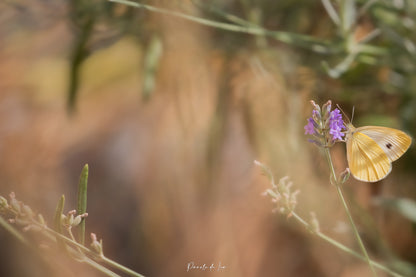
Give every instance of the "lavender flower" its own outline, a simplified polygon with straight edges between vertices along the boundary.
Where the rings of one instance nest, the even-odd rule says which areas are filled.
[[[346,128],[342,119],[342,116],[339,109],[335,108],[332,112],[330,112],[329,124],[330,130],[329,129],[329,134],[331,134],[333,140],[342,140],[345,135],[342,131],[341,133],[342,129],[346,129]]]
[[[313,101],[310,101],[314,107],[312,113],[312,117],[308,118],[308,123],[304,127],[305,133],[314,136],[310,141],[317,144],[319,146],[329,147],[333,145],[336,141],[342,141],[345,134],[341,131],[346,129],[340,110],[337,108],[331,111],[331,102],[330,100],[322,106],[322,108]]]
[[[304,126],[305,132],[305,134],[311,134],[311,135],[315,134],[315,131],[314,122],[313,118],[308,118],[308,124]]]

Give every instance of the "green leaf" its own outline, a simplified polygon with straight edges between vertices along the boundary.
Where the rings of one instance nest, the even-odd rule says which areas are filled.
[[[406,218],[413,222],[416,222],[416,202],[412,200],[403,198],[376,198],[376,203],[383,207],[393,210],[397,212]]]
[[[341,21],[338,14],[329,0],[322,0],[323,5],[328,14],[331,19],[336,25],[340,25],[340,21]]]
[[[343,0],[342,12],[343,30],[346,34],[352,31],[352,28],[356,21],[356,13],[355,0]]]
[[[62,234],[62,230],[61,217],[63,213],[65,201],[65,197],[66,196],[62,195],[57,204],[55,213],[54,218],[54,227],[55,231],[61,234]],[[58,236],[56,236],[57,242],[59,247],[64,248],[64,243],[62,239]]]
[[[65,197],[66,196],[62,195],[56,207],[56,209],[54,219],[54,228],[56,232],[61,233],[62,233],[61,216],[63,213],[65,201]]]
[[[76,100],[78,95],[80,84],[80,77],[81,67],[85,59],[88,57],[89,53],[87,45],[93,32],[95,22],[95,18],[92,13],[88,13],[88,17],[86,21],[82,23],[79,29],[81,33],[78,35],[72,50],[70,68],[67,106],[68,104],[68,110],[70,113],[74,111],[76,104]],[[77,3],[74,0],[73,3]]]
[[[156,74],[160,61],[161,55],[162,57],[163,49],[162,42],[158,35],[153,35],[153,36],[146,50],[144,59],[143,82],[143,86],[142,95],[145,100],[149,99],[155,88],[155,80]]]
[[[335,79],[338,78],[346,72],[351,68],[353,63],[356,59],[357,53],[353,52],[352,52],[343,59],[339,64],[332,68],[330,67],[326,61],[323,61],[322,64],[324,68],[329,76]]]
[[[87,193],[88,173],[89,169],[87,163],[82,170],[79,182],[78,189],[77,210],[77,214],[80,215],[86,213],[87,207]],[[83,217],[80,224],[78,226],[78,239],[81,244],[84,245],[85,241],[85,217]]]

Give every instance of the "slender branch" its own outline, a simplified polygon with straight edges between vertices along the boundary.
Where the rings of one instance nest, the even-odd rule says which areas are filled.
[[[249,21],[234,15],[226,13],[212,5],[203,4],[198,0],[191,0],[196,6],[218,15],[222,17],[230,22],[237,24],[241,26],[257,27],[258,28],[259,26]]]
[[[69,232],[71,238],[61,234],[50,228],[34,220],[33,220],[32,224],[41,228],[41,233],[45,236],[52,241],[56,242],[60,240],[70,247],[68,247],[72,254],[82,254],[82,257],[76,260],[87,263],[93,267],[109,276],[118,277],[119,275],[106,268],[88,257],[85,254],[89,255],[91,257],[125,273],[135,277],[144,277],[144,276],[106,257],[98,255],[98,254],[81,244],[75,241],[75,237],[73,236],[72,232]],[[0,215],[0,226],[2,227],[15,237],[21,242],[29,246],[32,246],[28,240],[17,230],[10,224]]]
[[[144,277],[144,275],[142,275],[116,262],[104,256],[100,256],[83,245],[82,245],[75,241],[75,239],[71,231],[70,234],[72,238],[72,239],[69,238],[63,235],[58,233],[51,229],[46,227],[46,229],[45,230],[52,234],[51,238],[54,239],[54,235],[60,238],[66,242],[72,245],[81,251],[92,256],[96,259],[102,261],[108,265],[120,270],[132,276],[139,277]]]
[[[0,225],[5,229],[17,239],[21,242],[27,245],[28,245],[28,241],[21,235],[19,231],[18,231],[10,224],[1,216],[0,217]]]
[[[144,276],[122,265],[117,263],[112,260],[107,258],[108,257],[103,256],[102,258],[103,262],[104,262],[109,265],[120,270],[121,271],[132,276],[140,277],[144,277]]]
[[[112,277],[121,277],[121,276],[115,273],[103,266],[91,259],[87,257],[86,256],[83,260],[83,261],[91,266],[96,268],[105,274]]]
[[[333,6],[329,0],[322,0],[322,3],[332,21],[333,21],[335,25],[339,26],[341,21],[339,16],[337,12],[335,10]]]
[[[126,0],[109,0],[109,1],[147,10],[150,11],[177,17],[207,26],[229,31],[251,34],[252,35],[261,35],[270,37],[274,39],[285,43],[302,47],[321,54],[329,54],[342,51],[342,47],[336,47],[325,40],[315,38],[310,36],[280,31],[273,31],[262,28],[249,25],[242,26],[210,20],[178,12],[149,5]]]
[[[322,239],[336,247],[341,250],[348,253],[361,260],[366,261],[367,261],[366,257],[358,253],[352,249],[342,244],[328,236],[320,232],[312,232]],[[387,267],[375,261],[371,260],[370,259],[370,263],[375,267],[386,272],[387,273],[395,277],[402,277],[404,276],[393,271]],[[295,212],[293,210],[290,215],[294,218],[308,229],[312,230],[309,223],[308,223]]]

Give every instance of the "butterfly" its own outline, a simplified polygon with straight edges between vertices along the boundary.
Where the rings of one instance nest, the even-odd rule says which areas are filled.
[[[378,126],[367,126],[356,128],[350,123],[347,123],[346,142],[348,164],[351,174],[357,179],[366,182],[375,182],[383,179],[392,171],[392,162],[398,159],[407,151],[410,146],[412,141],[411,137],[401,130]]]

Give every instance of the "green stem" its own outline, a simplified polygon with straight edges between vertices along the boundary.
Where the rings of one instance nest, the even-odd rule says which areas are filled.
[[[139,277],[144,277],[144,276],[122,265],[117,263],[112,260],[107,258],[108,257],[103,256],[102,259],[103,261],[114,268],[116,268],[123,272],[132,276]]]
[[[261,35],[270,37],[274,39],[285,43],[302,47],[318,53],[329,54],[341,51],[343,47],[338,47],[335,45],[331,45],[328,41],[305,35],[286,32],[278,31],[273,31],[262,28],[249,25],[242,26],[215,21],[202,18],[190,15],[153,6],[126,0],[109,0],[109,1],[147,10],[153,12],[170,15],[194,22],[203,25],[229,31],[251,34],[252,35]]]
[[[70,246],[69,250],[75,255],[75,250],[78,254],[80,253],[84,253],[89,255],[95,259],[100,260],[105,264],[106,264],[125,273],[135,277],[144,277],[144,276],[112,260],[105,257],[100,256],[83,245],[82,245],[75,241],[75,237],[73,235],[71,231],[69,231],[70,238],[61,234],[50,228],[35,221],[32,223],[40,227],[45,231],[41,233],[53,241],[58,241],[58,239]],[[11,225],[0,215],[0,226],[9,232],[21,242],[31,247],[33,247],[26,238],[17,230]],[[86,256],[84,255],[80,260],[80,261],[88,263],[89,265],[106,274],[106,275],[115,277],[119,276],[101,265],[95,262]],[[77,250],[73,249],[74,246]]]
[[[335,240],[324,234],[320,232],[314,232],[317,236],[336,247],[341,250],[352,255],[357,258],[364,261],[367,261],[366,257],[360,254]],[[375,267],[386,272],[387,273],[395,277],[403,277],[403,275],[401,275],[393,271],[387,267],[379,263],[372,260],[370,260],[370,263]],[[293,211],[291,213],[292,217],[299,221],[299,222],[307,228],[310,229],[310,224],[306,222],[306,221]]]
[[[5,229],[17,239],[21,242],[27,245],[28,245],[28,241],[21,235],[19,231],[18,231],[11,225],[1,216],[0,217],[0,225]]]
[[[192,0],[193,4],[194,2],[197,7],[200,7],[222,17],[232,23],[234,23],[241,26],[250,27],[254,27],[258,28],[259,26],[251,22],[234,15],[224,12],[220,9],[211,4],[208,5],[198,0]]]
[[[67,243],[70,244],[78,249],[78,250],[93,256],[95,258],[99,260],[101,260],[106,264],[126,273],[132,276],[139,277],[144,277],[144,275],[142,275],[116,262],[104,256],[101,256],[75,241],[75,240],[74,236],[70,233],[72,239],[69,238],[63,235],[58,233],[53,230],[46,227],[46,230],[53,235],[59,237]]]
[[[63,235],[58,233],[53,230],[47,227],[44,229],[50,233],[54,236],[58,237],[65,241],[66,243],[70,244],[75,247],[80,251],[88,254],[99,260],[103,261],[106,264],[112,267],[120,270],[131,276],[140,277],[144,277],[144,275],[142,275],[116,262],[104,256],[101,256],[92,251],[83,245],[82,245],[75,241],[75,239],[71,231],[70,233],[71,239]],[[93,265],[91,266],[93,266],[100,270],[99,268]]]
[[[325,149],[325,153],[328,163],[330,167],[331,173],[331,180],[330,178],[332,185],[334,182],[337,183],[337,179],[335,169],[332,160],[329,150],[329,148],[323,148]]]
[[[88,180],[89,168],[87,163],[83,168],[81,174],[79,181],[78,189],[77,208],[77,213],[78,215],[82,215],[86,213],[87,209],[87,188]],[[85,243],[85,222],[86,218],[82,217],[80,224],[78,226],[78,239],[80,242],[80,244],[84,245]]]
[[[370,259],[366,249],[356,226],[353,219],[348,206],[342,192],[341,185],[339,181],[336,176],[336,174],[330,153],[329,148],[325,148],[325,153],[331,172],[331,183],[334,182],[337,190],[338,195],[343,205],[346,212],[354,233],[362,252],[363,252],[365,259],[369,266],[373,274],[373,276],[377,276],[377,274]]]
[[[84,263],[86,263],[102,272],[108,276],[115,277],[121,277],[121,276],[115,273],[103,266],[93,260],[88,258],[89,257],[85,257],[83,260]]]

